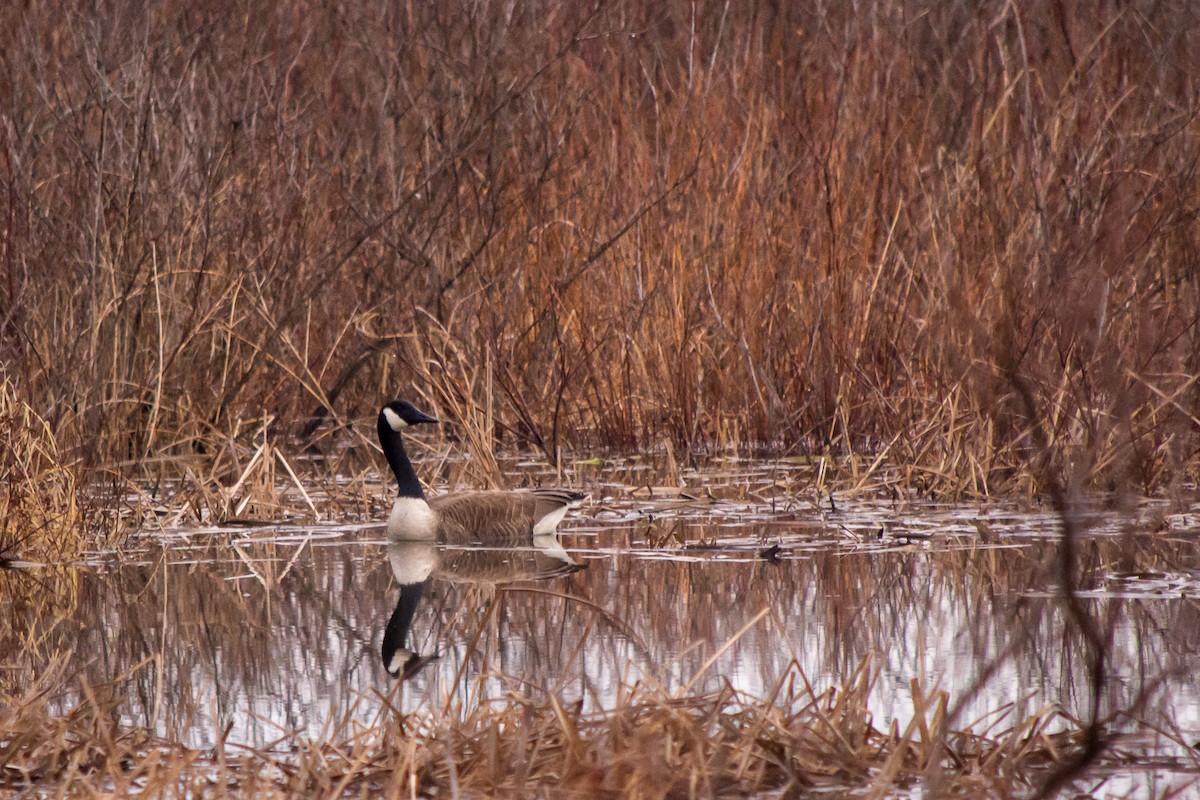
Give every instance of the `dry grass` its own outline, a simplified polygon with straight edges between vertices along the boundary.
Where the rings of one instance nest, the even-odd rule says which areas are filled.
[[[767,699],[749,697],[730,689],[678,698],[644,686],[630,687],[613,710],[591,715],[563,705],[555,696],[510,696],[504,704],[479,705],[445,714],[396,712],[393,695],[358,698],[379,710],[369,725],[350,721],[355,709],[330,724],[324,740],[289,739],[287,748],[264,750],[223,745],[204,752],[159,739],[143,728],[121,722],[114,684],[102,687],[79,686],[66,712],[48,710],[63,678],[61,667],[52,668],[23,695],[6,697],[0,719],[0,786],[13,791],[68,787],[71,795],[149,793],[154,796],[226,795],[337,797],[358,796],[414,797],[431,795],[667,798],[699,796],[741,797],[763,792],[794,798],[820,788],[832,796],[884,796],[890,789],[924,780],[937,796],[1013,797],[1027,794],[1047,769],[1079,750],[1074,723],[1052,707],[1021,721],[999,713],[985,734],[947,731],[945,693],[913,692],[918,701],[912,721],[904,730],[878,731],[865,707],[872,674],[865,663],[842,688],[813,694],[799,669],[789,670]]]
[[[1058,455],[1054,468],[1091,486],[1153,489],[1195,479],[1200,440],[1200,286],[1193,266],[1200,252],[1195,7],[1183,0],[1147,5],[1021,7],[995,0],[968,6],[895,0],[860,14],[852,8],[679,3],[291,5],[286,10],[251,1],[236,13],[205,3],[127,4],[63,13],[14,5],[1,12],[0,95],[0,353],[19,394],[86,465],[136,471],[149,457],[216,457],[231,446],[256,447],[254,420],[273,418],[272,434],[340,432],[393,395],[411,395],[464,426],[483,467],[496,444],[534,445],[555,461],[561,447],[765,447],[890,460],[911,470],[917,485],[960,494],[1042,487],[1041,472],[1029,468],[1030,425],[1012,379],[1024,381]]]
[[[13,385],[6,381],[0,381],[0,562],[18,557],[49,563],[62,563],[78,557],[88,540],[87,532],[78,502],[74,472],[61,456],[55,438],[46,422],[23,401],[17,398]]]
[[[1081,489],[1172,493],[1200,478],[1200,135],[1196,8],[1184,0],[1087,8],[889,0],[871,7],[670,3],[244,3],[238,7],[173,0],[66,9],[8,3],[0,16],[0,427],[0,556],[62,562],[78,557],[86,541],[76,481],[97,498],[110,536],[137,527],[370,511],[371,417],[383,398],[408,395],[458,426],[454,444],[470,461],[438,466],[438,478],[499,484],[498,448],[533,447],[561,470],[564,450],[608,448],[662,452],[675,469],[699,451],[766,450],[813,458],[815,487],[982,496],[1013,490],[1050,493],[1064,524],[1061,570],[1066,579],[1078,563],[1071,505]],[[516,700],[506,711],[475,710],[462,726],[387,717],[366,733],[342,728],[286,762],[274,754],[197,753],[121,725],[105,692],[48,672],[43,686],[6,694],[1,741],[6,782],[221,793],[225,785],[275,792],[514,790],[533,781],[561,793],[800,791],[836,763],[861,786],[943,771],[952,784],[977,769],[997,795],[1014,792],[1029,758],[1100,755],[1098,699],[1078,741],[1039,738],[1041,718],[980,740],[946,733],[939,699],[919,710],[920,735],[874,731],[854,689],[796,706],[717,693],[683,700],[639,693],[604,718],[586,719],[550,699]],[[6,582],[0,600],[28,619],[76,603],[71,577],[47,574],[49,593]],[[1108,681],[1101,630],[1064,579],[1062,602],[1090,646],[1089,683],[1098,694]],[[45,698],[64,684],[79,696],[66,714],[48,712]],[[4,637],[32,651],[50,634],[36,625]],[[629,760],[654,745],[659,759]]]

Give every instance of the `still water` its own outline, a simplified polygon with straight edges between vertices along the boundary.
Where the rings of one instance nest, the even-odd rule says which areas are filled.
[[[148,531],[121,560],[100,558],[77,574],[78,602],[69,620],[48,634],[93,685],[127,674],[126,720],[198,748],[219,740],[267,748],[297,733],[315,738],[348,720],[375,721],[384,696],[405,710],[462,715],[476,705],[551,693],[586,710],[604,710],[639,684],[681,694],[728,686],[767,698],[786,674],[801,674],[817,691],[846,681],[867,660],[876,674],[871,700],[876,727],[904,726],[912,712],[913,688],[945,690],[958,713],[953,726],[1002,729],[1051,702],[1084,720],[1091,712],[1084,643],[1055,598],[1057,517],[1033,503],[942,504],[894,498],[866,502],[798,494],[780,486],[778,465],[746,464],[687,475],[686,490],[647,487],[625,473],[592,472],[590,500],[563,522],[559,537],[512,549],[389,547],[379,522]],[[1111,666],[1101,693],[1104,715],[1139,704],[1137,718],[1120,724],[1140,753],[1168,756],[1177,768],[1188,763],[1185,743],[1200,740],[1200,515],[1147,502],[1119,513],[1097,509],[1081,515],[1080,580],[1087,609],[1111,638]],[[382,651],[385,632],[414,563],[427,565],[419,597],[409,593],[392,639],[420,657],[403,683],[389,676]],[[1167,734],[1151,736],[1146,721]]]

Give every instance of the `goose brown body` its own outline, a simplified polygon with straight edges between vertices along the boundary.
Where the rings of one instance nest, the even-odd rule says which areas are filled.
[[[553,533],[571,504],[584,498],[582,493],[558,489],[535,489],[527,491],[476,491],[436,497],[429,501],[430,508],[437,516],[440,528],[439,539],[446,542],[464,544],[473,541],[516,545],[534,535]]]

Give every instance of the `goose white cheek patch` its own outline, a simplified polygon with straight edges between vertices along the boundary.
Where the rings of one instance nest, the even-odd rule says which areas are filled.
[[[398,432],[409,425],[395,412],[389,408],[384,408],[383,411],[384,416],[390,427]]]

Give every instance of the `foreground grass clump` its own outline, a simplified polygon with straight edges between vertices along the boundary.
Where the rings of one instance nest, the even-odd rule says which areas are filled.
[[[947,731],[945,693],[922,697],[906,730],[876,730],[865,706],[870,672],[862,667],[843,688],[813,695],[794,671],[767,701],[728,690],[682,698],[635,686],[609,711],[585,714],[554,697],[511,696],[503,705],[403,714],[389,710],[394,696],[359,699],[381,708],[373,725],[334,719],[323,742],[284,738],[268,751],[222,743],[212,750],[192,750],[120,721],[116,686],[74,689],[67,713],[49,711],[50,698],[62,692],[61,671],[51,670],[22,696],[5,696],[0,713],[0,787],[46,791],[69,784],[81,794],[103,789],[111,795],[192,796],[214,792],[230,796],[514,796],[655,798],[699,796],[741,797],[768,791],[793,798],[818,789],[835,796],[923,784],[936,796],[1007,797],[1029,793],[1053,768],[1079,750],[1079,737],[1071,721],[1052,710],[989,734]]]
[[[4,380],[0,385],[0,559],[21,559],[52,563],[60,563],[77,557],[86,545],[86,532],[78,503],[75,474],[64,461],[49,426],[17,394],[10,382]]]
[[[265,415],[309,441],[367,415],[400,392],[478,427],[470,441],[537,446],[554,462],[561,447],[767,447],[904,464],[911,485],[965,495],[1041,486],[1045,466],[1091,487],[1158,488],[1195,480],[1200,459],[1200,226],[1200,125],[1191,111],[1200,88],[1188,0],[1134,6],[886,0],[864,14],[855,4],[497,3],[248,2],[240,11],[173,0],[75,8],[68,14],[11,3],[1,9],[0,96],[0,358],[22,376],[21,395],[90,466],[141,465],[165,456],[211,456]]]

